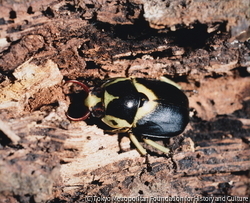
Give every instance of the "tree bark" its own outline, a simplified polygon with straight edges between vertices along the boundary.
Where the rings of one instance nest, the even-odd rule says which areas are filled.
[[[1,87],[0,94],[0,202],[92,202],[105,202],[104,196],[110,201],[127,200],[117,198],[149,198],[140,200],[163,201],[156,197],[197,198],[227,198],[227,201],[236,200],[249,201],[249,195],[250,145],[250,78],[249,1],[142,1],[138,0],[126,1],[53,1],[0,1],[0,82]],[[73,78],[84,82],[90,86],[99,85],[101,80],[111,77],[140,77],[156,79],[163,75],[169,77],[180,85],[189,98],[190,108],[190,122],[183,134],[170,139],[156,141],[172,150],[166,155],[142,143],[149,153],[148,159],[141,157],[125,134],[111,135],[104,132],[101,123],[94,118],[86,121],[72,122],[67,119],[66,113],[70,104],[69,85],[64,82]]]

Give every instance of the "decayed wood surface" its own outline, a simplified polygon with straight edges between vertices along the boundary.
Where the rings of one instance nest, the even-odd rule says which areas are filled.
[[[159,3],[152,1],[81,1],[77,2],[37,1],[18,2],[2,1],[0,5],[0,29],[0,80],[1,84],[0,97],[0,202],[56,202],[60,200],[68,202],[84,202],[88,196],[105,197],[162,197],[227,196],[245,197],[250,195],[249,183],[250,157],[250,123],[249,24],[249,1],[234,1],[232,7],[232,1],[163,1]],[[158,141],[171,149],[171,154],[165,155],[145,145],[149,152],[149,162],[138,154],[126,136],[105,134],[93,121],[70,122],[65,115],[69,105],[68,86],[64,84],[66,79],[77,79],[85,81],[89,85],[94,85],[102,78],[123,76],[156,78],[166,75],[178,82],[189,97],[190,105],[190,123],[184,133],[170,140]],[[206,13],[200,15],[204,7],[209,8]]]

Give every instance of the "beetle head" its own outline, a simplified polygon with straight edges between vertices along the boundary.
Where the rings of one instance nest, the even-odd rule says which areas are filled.
[[[69,111],[68,109],[67,116],[70,120],[77,121],[85,120],[89,117],[90,113],[91,113],[93,117],[103,117],[105,113],[105,110],[102,102],[103,90],[101,87],[96,87],[91,90],[90,89],[87,85],[76,80],[70,80],[66,82],[69,83],[73,83],[79,85],[83,90],[85,95],[83,99],[84,101],[84,105],[82,105],[82,98],[75,103],[78,103],[78,105],[80,101],[80,106],[82,110],[81,112],[78,108],[76,111],[77,111],[77,115],[80,111],[82,114],[84,114],[79,117],[73,117],[69,115]]]
[[[79,117],[77,116],[78,117],[73,117],[69,115],[70,108],[72,107],[70,104],[69,108],[67,114],[66,114],[69,119],[74,121],[78,121],[85,120],[89,117],[90,113],[90,111],[88,107],[89,106],[83,106],[82,103],[82,99],[81,97],[81,101],[76,101],[75,103],[79,104],[80,102],[81,108],[81,113],[84,114]],[[85,100],[88,97],[89,93],[89,87],[83,83],[80,82],[76,80],[70,80],[66,82],[69,83],[73,83],[78,85],[83,89],[84,93],[83,95],[84,95],[83,99]],[[80,110],[78,109],[74,111]],[[78,106],[79,108],[79,105],[75,105]]]
[[[90,91],[87,97],[84,102],[84,104],[90,111],[93,117],[99,117],[99,118],[104,116],[105,112],[104,106],[102,101],[103,97],[103,89],[100,87],[95,87]]]

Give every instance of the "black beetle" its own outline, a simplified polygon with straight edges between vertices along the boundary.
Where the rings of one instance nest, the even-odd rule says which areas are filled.
[[[131,140],[142,155],[146,155],[146,151],[138,141],[136,137],[139,136],[148,144],[156,148],[165,153],[169,153],[169,149],[160,145],[149,139],[150,138],[169,138],[177,135],[183,132],[189,121],[189,103],[187,97],[176,83],[168,79],[163,77],[159,80],[153,80],[141,78],[133,78],[121,77],[119,78],[113,78],[109,79],[99,87],[95,87],[90,91],[88,87],[84,84],[74,80],[67,81],[79,84],[87,94],[84,104],[88,109],[83,117],[76,119],[68,117],[72,120],[83,120],[89,117],[90,112],[95,117],[99,117],[103,122],[112,128],[111,132],[117,133],[126,132],[128,133]]]

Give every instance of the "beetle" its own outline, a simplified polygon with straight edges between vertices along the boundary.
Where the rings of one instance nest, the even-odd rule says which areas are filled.
[[[159,80],[140,78],[136,78],[120,77],[107,79],[102,85],[91,89],[87,85],[75,80],[70,80],[66,82],[78,83],[86,93],[86,97],[84,100],[84,104],[87,109],[84,115],[80,118],[73,118],[68,115],[68,118],[72,120],[86,120],[92,113],[92,116],[100,118],[102,122],[112,128],[109,132],[118,133],[127,132],[130,139],[142,155],[146,155],[147,151],[142,147],[137,138],[140,137],[144,142],[165,153],[169,153],[169,149],[163,146],[158,144],[149,138],[169,138],[180,134],[183,132],[189,121],[189,104],[188,99],[178,84],[162,76]]]

